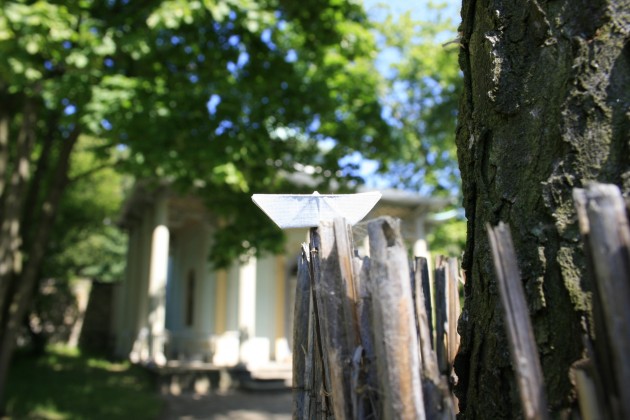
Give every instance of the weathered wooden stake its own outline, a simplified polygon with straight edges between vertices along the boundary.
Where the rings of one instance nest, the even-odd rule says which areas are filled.
[[[377,376],[376,359],[374,345],[374,337],[372,329],[372,307],[371,296],[368,289],[368,281],[370,261],[368,257],[360,258],[356,255],[353,259],[353,268],[355,284],[355,289],[358,294],[358,298],[356,308],[358,316],[358,324],[361,344],[363,355],[360,366],[353,366],[354,369],[359,368],[359,372],[354,371],[354,377],[352,386],[357,399],[357,419],[371,418],[376,414],[379,398],[375,384],[377,384]]]
[[[459,336],[457,330],[457,324],[460,313],[459,288],[459,264],[456,258],[450,257],[447,261],[448,268],[447,271],[447,285],[448,332],[447,342],[448,344],[448,361],[449,369],[452,371],[453,364],[457,353],[459,349]]]
[[[425,258],[421,257],[417,257],[415,261],[415,269],[413,273],[415,280],[413,284],[415,287],[415,309],[420,351],[422,362],[422,378],[439,379],[440,373],[437,364],[437,360],[433,348],[432,331],[429,323],[430,313],[427,309],[426,302],[431,300],[425,298],[424,277],[428,277],[427,262]]]
[[[298,261],[298,270],[294,312],[293,345],[294,352],[293,363],[293,412],[295,416],[300,419],[307,418],[311,387],[312,364],[311,363],[312,357],[309,353],[308,346],[309,339],[310,297],[310,275],[308,265],[309,250],[304,244],[302,248],[302,253]]]
[[[595,276],[594,298],[594,313],[596,321],[596,335],[597,361],[604,369],[607,377],[612,376],[614,385],[605,384],[611,391],[608,396],[613,418],[630,419],[630,364],[628,360],[630,352],[630,230],[624,200],[616,185],[592,183],[585,189],[574,189],[574,198],[580,223],[580,228],[585,244],[585,252],[590,259],[590,265]]]
[[[378,374],[379,378],[379,391],[383,399],[383,419],[425,419],[418,353],[418,341],[415,325],[407,255],[399,229],[399,221],[385,216],[368,223],[370,253],[369,288],[372,296],[373,314],[373,323]]]
[[[424,300],[425,312],[427,318],[427,322],[429,337],[433,337],[434,333],[433,316],[432,294],[431,293],[429,270],[429,266],[427,258],[421,257],[415,257],[414,264],[414,271],[416,279],[415,289],[417,295],[418,287],[421,288],[423,300]],[[430,343],[431,348],[435,347],[432,339]],[[416,296],[417,300],[418,296]]]
[[[343,220],[326,221],[310,231],[310,244],[303,246],[298,268],[294,330],[294,419],[363,419],[372,418],[395,419],[423,419],[427,417],[440,420],[453,419],[455,411],[452,396],[445,376],[441,374],[433,348],[433,340],[429,323],[431,303],[422,286],[428,290],[428,272],[425,261],[419,260],[410,275],[407,253],[400,232],[399,220],[382,218],[367,223],[370,257],[360,258],[354,253],[350,226]],[[442,295],[443,319],[446,320],[446,284],[443,280]],[[444,347],[443,356],[448,364],[448,352]],[[442,322],[443,347],[445,333]]]
[[[548,418],[547,405],[542,372],[524,293],[510,232],[507,225],[501,223],[493,229],[488,224],[487,229],[492,251],[504,316],[511,356],[520,394],[524,417],[528,419],[535,419],[540,420]]]
[[[428,287],[428,275],[427,260],[422,257],[416,257],[413,272],[415,291],[414,297],[415,301],[416,322],[418,331],[424,403],[427,419],[448,420],[456,418],[452,396],[445,378],[440,372],[436,355],[432,347],[432,331],[429,325],[430,313],[430,291]]]
[[[434,300],[436,309],[435,316],[436,321],[435,332],[435,349],[439,368],[441,373],[445,375],[450,375],[450,370],[448,356],[446,329],[448,324],[447,295],[446,293],[447,287],[447,259],[439,255],[436,260],[435,274],[434,279],[435,283],[434,292],[435,293]]]
[[[581,418],[584,420],[601,420],[605,419],[605,407],[603,407],[599,400],[596,382],[593,377],[593,360],[585,359],[573,364],[570,370],[570,375],[577,391]]]
[[[330,376],[330,388],[333,412],[337,420],[356,418],[357,407],[353,405],[354,398],[351,386],[351,361],[355,350],[360,343],[356,310],[357,295],[355,289],[352,268],[352,246],[348,224],[342,219],[337,219],[333,222],[322,222],[318,228],[319,240],[318,254],[320,263],[320,277],[315,279],[314,289],[317,302],[320,308],[320,329],[323,340],[323,355],[327,359]]]

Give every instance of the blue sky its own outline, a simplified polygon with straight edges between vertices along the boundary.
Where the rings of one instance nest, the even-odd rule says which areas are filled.
[[[390,9],[394,15],[399,15],[408,12],[416,19],[421,20],[429,20],[427,13],[435,13],[429,10],[429,4],[444,5],[443,17],[452,20],[455,26],[459,25],[460,19],[461,0],[417,0],[413,1],[405,0],[390,0],[386,1],[380,0],[363,0],[363,4],[371,19],[377,21],[384,19]],[[398,59],[395,53],[391,51],[384,50],[381,51],[377,60],[377,67],[383,74],[387,73],[390,64]],[[438,42],[446,42],[451,40],[450,35],[448,39],[438,40]]]
[[[389,0],[385,1],[381,0],[363,0],[363,3],[370,16],[374,18],[378,18],[378,11],[379,5],[384,5],[390,8],[395,13],[400,14],[409,11],[411,11],[414,16],[418,18],[422,18],[422,13],[426,11],[428,6],[430,3],[441,4],[445,4],[448,17],[452,18],[455,22],[459,23],[460,18],[461,0],[439,0],[435,1],[425,0]]]
[[[457,26],[460,21],[461,0],[446,0],[442,1],[438,0],[434,1],[428,0],[389,0],[385,1],[381,0],[363,0],[363,4],[371,19],[377,21],[383,19],[387,13],[387,9],[391,10],[396,16],[407,12],[411,12],[412,16],[419,20],[426,20],[426,13],[430,13],[428,9],[429,4],[445,4],[444,17],[452,20]],[[355,153],[342,159],[342,162],[358,164],[359,168],[358,172],[365,180],[368,187],[377,188],[385,188],[389,186],[389,182],[386,176],[374,175],[379,165],[377,161],[364,159],[359,153]],[[398,59],[397,53],[393,51],[382,50],[377,59],[377,69],[384,74],[388,73],[390,64]],[[445,42],[450,40],[442,40]]]

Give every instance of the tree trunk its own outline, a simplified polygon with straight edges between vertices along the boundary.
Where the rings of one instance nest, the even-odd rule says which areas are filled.
[[[27,257],[23,272],[15,273],[10,289],[10,293],[7,298],[6,315],[0,324],[0,415],[4,407],[8,372],[16,338],[16,334],[29,306],[38,279],[39,269],[43,260],[61,198],[67,186],[70,163],[70,157],[79,135],[79,130],[77,127],[67,138],[63,139],[48,190],[41,206],[40,215],[35,226],[28,226],[28,229],[36,229],[25,253]],[[23,235],[23,229],[18,234]]]
[[[598,0],[594,1],[578,0],[512,2],[505,0],[463,0],[460,63],[464,75],[464,93],[461,101],[457,138],[458,154],[463,182],[464,204],[469,222],[467,243],[463,266],[466,273],[465,302],[460,324],[462,343],[455,365],[459,381],[457,391],[463,416],[468,419],[513,418],[520,412],[518,395],[499,306],[497,289],[485,226],[503,221],[510,224],[526,292],[547,389],[550,410],[556,415],[570,406],[574,398],[568,374],[570,365],[583,355],[582,335],[590,333],[590,285],[584,275],[585,266],[572,197],[572,189],[592,180],[618,184],[627,198],[630,188],[630,1]]]
[[[49,166],[54,162],[54,144],[59,142],[55,142],[60,121],[58,113],[54,113],[47,121],[47,131],[40,142],[40,153],[36,165],[33,176],[26,194],[21,222],[23,226],[27,227],[37,225],[38,211],[42,211],[41,206],[38,206],[38,201],[43,195],[42,191],[45,187],[46,181],[49,176],[50,172]],[[23,233],[23,242],[26,249],[30,249],[33,237],[36,233],[36,229],[26,229]],[[57,148],[62,149],[59,145]]]
[[[0,107],[0,197],[2,197],[4,192],[6,181],[6,174],[9,156],[9,131],[10,117],[2,105]]]
[[[30,160],[35,138],[35,127],[37,116],[33,100],[26,99],[22,116],[22,123],[18,134],[14,140],[14,146],[13,150],[6,149],[4,158],[2,178],[6,177],[9,182],[3,191],[0,209],[0,325],[4,324],[10,305],[5,304],[10,302],[11,285],[15,275],[19,275],[22,267],[22,228],[21,224],[24,201],[31,173]],[[8,116],[3,111],[0,120],[5,120],[2,124],[6,124],[6,139],[9,139]]]

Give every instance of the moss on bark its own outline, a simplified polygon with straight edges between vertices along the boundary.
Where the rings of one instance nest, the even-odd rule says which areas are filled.
[[[514,2],[505,0],[464,0],[462,10],[460,65],[464,73],[465,88],[461,101],[457,135],[458,155],[463,181],[464,204],[469,222],[467,245],[462,265],[467,275],[463,313],[459,327],[463,342],[455,364],[459,382],[457,390],[463,417],[469,419],[514,418],[520,409],[499,308],[498,295],[484,226],[502,221],[510,224],[530,308],[545,377],[550,408],[556,414],[573,404],[574,395],[568,376],[569,366],[583,355],[582,334],[589,334],[590,285],[586,283],[584,262],[571,194],[573,188],[592,180],[619,184],[626,195],[630,192],[630,0],[575,0]]]

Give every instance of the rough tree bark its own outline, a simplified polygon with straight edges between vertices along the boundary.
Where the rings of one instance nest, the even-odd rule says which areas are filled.
[[[463,341],[456,362],[457,390],[463,417],[468,419],[513,418],[520,412],[516,387],[500,312],[498,294],[485,226],[503,221],[510,224],[526,292],[545,378],[550,410],[557,415],[572,404],[574,396],[568,376],[569,366],[583,354],[582,335],[590,333],[590,286],[583,275],[585,267],[571,194],[572,189],[592,180],[618,184],[627,198],[630,191],[630,0],[534,0],[519,2],[503,0],[463,0],[460,63],[464,76],[465,88],[461,103],[457,138],[458,154],[463,181],[464,204],[469,222],[467,244],[463,265],[467,278],[464,307],[459,326]]]

